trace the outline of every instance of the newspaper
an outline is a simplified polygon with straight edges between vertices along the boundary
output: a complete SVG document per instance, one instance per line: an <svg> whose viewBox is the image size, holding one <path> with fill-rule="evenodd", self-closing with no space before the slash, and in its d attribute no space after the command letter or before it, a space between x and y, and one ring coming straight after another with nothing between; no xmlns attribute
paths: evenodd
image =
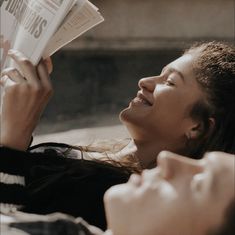
<svg viewBox="0 0 235 235"><path fill-rule="evenodd" d="M97 7L95 6L87 0L0 0L0 17L1 21L0 36L0 48L1 70L11 62L8 60L7 53L10 48L18 50L24 53L35 66L38 63L41 57L46 57L51 55L63 46L104 20Z"/></svg>

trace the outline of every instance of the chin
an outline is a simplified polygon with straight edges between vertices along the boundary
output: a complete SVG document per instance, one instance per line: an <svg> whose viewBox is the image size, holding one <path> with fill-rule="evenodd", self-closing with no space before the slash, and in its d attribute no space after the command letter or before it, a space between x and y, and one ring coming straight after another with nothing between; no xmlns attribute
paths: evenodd
<svg viewBox="0 0 235 235"><path fill-rule="evenodd" d="M124 109L120 112L119 117L120 121L124 123L124 124L127 123L135 123L140 118L141 118L142 115L140 114L143 114L143 110L138 109L140 108L136 108L134 107L130 106Z"/></svg>
<svg viewBox="0 0 235 235"><path fill-rule="evenodd" d="M129 111L129 107L128 107L124 109L120 112L119 117L119 118L122 123L125 123L128 119L128 115L129 117L128 113Z"/></svg>
<svg viewBox="0 0 235 235"><path fill-rule="evenodd" d="M106 191L104 195L104 200L106 207L112 210L114 209L116 210L120 210L120 208L122 208L126 206L127 201L132 201L130 200L132 193L133 195L132 188L127 184L121 184L113 186Z"/></svg>

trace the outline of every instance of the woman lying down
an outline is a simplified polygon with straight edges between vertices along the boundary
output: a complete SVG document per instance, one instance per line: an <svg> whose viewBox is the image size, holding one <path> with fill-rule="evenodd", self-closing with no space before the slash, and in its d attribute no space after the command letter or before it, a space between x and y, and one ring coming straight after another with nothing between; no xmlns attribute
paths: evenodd
<svg viewBox="0 0 235 235"><path fill-rule="evenodd" d="M183 234L205 234L212 230L216 230L224 224L223 218L234 196L234 156L220 153L214 153L199 161L180 157L169 153L161 154L158 160L159 168L154 168L156 164L156 158L162 150L166 150L194 158L201 158L206 151L222 151L234 154L234 49L217 43L210 43L190 50L181 57L164 68L160 76L156 76L143 79L139 82L141 96L133 101L127 109L122 112L122 119L127 125L132 135L136 150L132 154L141 167L140 172L146 168L153 168L145 171L139 176L134 174L126 184L131 172L126 168L101 162L67 158L50 153L52 152L37 153L26 151L39 117L48 100L49 91L45 93L40 88L50 88L50 80L43 61L36 68L18 52L11 51L11 56L22 68L24 76L12 68L5 70L3 74L16 81L16 85L5 89L5 95L3 101L3 108L0 150L1 193L0 195L1 211L7 215L7 210L13 212L16 207L25 212L47 214L54 212L61 212L83 218L91 224L105 231L106 227L105 215L108 223L106 234L120 235ZM71 234L80 230L80 234L89 234L89 227L79 220L76 226L74 220L59 220L51 216L36 218L45 222L11 224L11 226L18 226L32 234L65 234L68 227L67 233ZM174 113L174 118L167 119L163 118L169 111ZM153 105L146 104L142 99L148 95ZM26 215L25 221L35 220L32 216ZM105 214L103 208L103 196L105 192ZM196 65L202 68L194 74ZM199 86L197 76L203 84ZM130 162L129 166L135 165L135 161ZM200 63L196 63L199 53ZM194 99L189 102L188 97ZM200 104L203 97L203 105Z"/></svg>
<svg viewBox="0 0 235 235"><path fill-rule="evenodd" d="M195 160L191 159L165 151L159 154L157 160L158 166L150 170L144 170L141 175L132 174L128 182L126 183L113 186L106 192L104 197L105 209L108 225L108 230L103 232L99 229L88 224L80 218L75 219L71 217L61 214L41 215L35 215L18 212L6 215L2 215L1 231L1 235L19 234L42 235L52 234L87 235L178 235L230 235L235 234L235 180L234 176L235 172L235 156L220 152L212 152L207 154L200 160ZM14 166L14 158L8 158L3 161L1 157L1 162L6 164L8 160ZM4 147L0 150L4 153Z"/></svg>

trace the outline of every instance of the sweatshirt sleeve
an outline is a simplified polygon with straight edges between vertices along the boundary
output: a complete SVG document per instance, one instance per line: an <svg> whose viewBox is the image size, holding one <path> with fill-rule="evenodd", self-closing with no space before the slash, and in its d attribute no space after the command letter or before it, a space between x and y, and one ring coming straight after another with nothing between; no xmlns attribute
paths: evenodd
<svg viewBox="0 0 235 235"><path fill-rule="evenodd" d="M22 162L23 152L12 150L4 147L0 147L0 203L0 212L5 213L12 212L22 207L26 198L25 181L24 172L22 166Z"/></svg>
<svg viewBox="0 0 235 235"><path fill-rule="evenodd" d="M28 194L25 185L25 180L30 170L33 166L47 162L55 162L63 164L65 160L57 156L40 153L33 153L20 151L4 147L0 147L0 212L5 213L12 212L23 207L26 203L28 199Z"/></svg>
<svg viewBox="0 0 235 235"><path fill-rule="evenodd" d="M62 235L68 234L71 235L103 235L103 231L102 231L96 227L90 225L85 221L81 218L74 218L68 215L60 213L56 213L45 215L28 214L28 213L17 212L12 214L6 215L2 215L1 224L1 234L13 234L12 232L14 231L14 235L21 235L25 234L32 235L47 235L51 234Z"/></svg>

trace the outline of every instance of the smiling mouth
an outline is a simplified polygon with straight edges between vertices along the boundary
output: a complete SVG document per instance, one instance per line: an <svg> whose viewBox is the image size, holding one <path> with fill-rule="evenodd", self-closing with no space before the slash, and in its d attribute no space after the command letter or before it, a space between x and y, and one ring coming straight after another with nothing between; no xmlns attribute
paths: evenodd
<svg viewBox="0 0 235 235"><path fill-rule="evenodd" d="M137 97L135 97L131 102L131 104L135 104L139 105L137 104L148 106L152 106L152 103L151 103L147 100L145 96L141 95L143 94L139 92L137 93Z"/></svg>

